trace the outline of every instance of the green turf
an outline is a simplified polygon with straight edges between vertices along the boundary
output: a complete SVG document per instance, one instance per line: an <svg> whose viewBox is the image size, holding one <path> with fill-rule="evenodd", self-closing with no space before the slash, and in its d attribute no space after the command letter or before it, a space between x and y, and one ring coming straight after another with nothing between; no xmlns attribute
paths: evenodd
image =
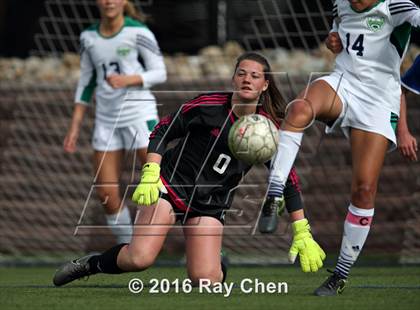
<svg viewBox="0 0 420 310"><path fill-rule="evenodd" d="M111 309L177 309L181 310L190 309L198 310L209 309L253 309L257 310L274 309L284 310L289 309L338 309L420 309L420 267L359 267L353 269L351 280L343 295L336 297L316 297L311 295L312 291L322 282L326 275L325 270L314 274L304 274L296 267L232 267L229 271L228 282L238 283L245 278L258 279L264 282L288 282L288 294L245 294L235 287L231 296L226 298L221 295L201 293L195 288L191 294L182 293L176 294L173 287L169 294L150 294L148 286L141 294L131 294L127 288L128 281L135 277L140 278L147 284L151 278L185 279L185 272L184 268L167 268L155 267L143 273L131 273L117 276L101 275L93 276L87 281L80 280L61 288L56 288L50 283L54 268L0 268L0 309Z"/></svg>

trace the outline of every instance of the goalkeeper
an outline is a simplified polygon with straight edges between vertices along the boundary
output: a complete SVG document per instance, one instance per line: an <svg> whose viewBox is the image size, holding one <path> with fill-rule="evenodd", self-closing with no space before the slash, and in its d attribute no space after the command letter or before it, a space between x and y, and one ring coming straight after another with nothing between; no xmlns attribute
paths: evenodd
<svg viewBox="0 0 420 310"><path fill-rule="evenodd" d="M98 273L116 274L125 272L145 270L153 264L162 247L168 232L178 219L182 223L185 240L188 276L195 284L201 279L207 279L213 283L224 281L227 269L221 258L221 251L225 212L231 205L234 191L244 175L250 170L252 166L234 158L228 147L228 133L233 123L241 116L255 113L261 114L274 120L284 111L285 103L273 79L268 61L258 53L246 53L238 58L232 79L233 92L203 94L183 105L178 112L162 119L151 134L148 149L147 162L143 167L141 181L134 193L133 200L141 206L130 244L121 243L99 255L90 255L68 262L58 269L53 280L55 286L60 286L82 277ZM292 255L301 254L301 261L312 269L319 268L322 263L323 253L311 237L306 219L294 224L295 238L292 249ZM168 143L176 139L180 139L173 148L167 149ZM317 256L312 253L322 253ZM315 256L321 259L311 259Z"/></svg>

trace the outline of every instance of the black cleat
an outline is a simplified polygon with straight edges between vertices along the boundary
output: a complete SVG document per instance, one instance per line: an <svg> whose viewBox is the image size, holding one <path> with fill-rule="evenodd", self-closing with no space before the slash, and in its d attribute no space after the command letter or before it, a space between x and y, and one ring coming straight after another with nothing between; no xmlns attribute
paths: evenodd
<svg viewBox="0 0 420 310"><path fill-rule="evenodd" d="M89 259L96 254L91 254L72 261L66 263L57 269L53 279L54 286L61 286L73 281L84 277L93 274L90 270Z"/></svg>
<svg viewBox="0 0 420 310"><path fill-rule="evenodd" d="M314 295L319 296L335 296L342 293L344 290L347 280L343 278L337 273L330 270L328 270L328 272L332 273L324 282L323 284L314 291Z"/></svg>
<svg viewBox="0 0 420 310"><path fill-rule="evenodd" d="M278 222L278 217L283 213L285 205L284 202L284 197L272 197L268 196L265 201L263 206L261 215L258 224L259 231L262 233L274 233L277 228Z"/></svg>

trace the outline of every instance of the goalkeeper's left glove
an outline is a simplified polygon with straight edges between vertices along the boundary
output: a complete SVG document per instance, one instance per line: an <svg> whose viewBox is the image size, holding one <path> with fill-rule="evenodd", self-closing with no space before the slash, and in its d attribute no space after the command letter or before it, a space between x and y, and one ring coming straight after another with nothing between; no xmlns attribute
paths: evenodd
<svg viewBox="0 0 420 310"><path fill-rule="evenodd" d="M132 197L133 201L140 205L148 206L154 204L158 201L159 197L159 192L168 193L165 187L160 179L160 168L159 164L153 162L149 162L144 165L142 171L141 182L137 187Z"/></svg>
<svg viewBox="0 0 420 310"><path fill-rule="evenodd" d="M323 266L323 261L326 257L325 253L315 240L313 238L311 233L309 224L307 219L302 219L292 223L293 232L294 236L293 240L292 245L289 252L289 262L294 263L298 254L299 254L300 261L301 267L303 272L315 272Z"/></svg>

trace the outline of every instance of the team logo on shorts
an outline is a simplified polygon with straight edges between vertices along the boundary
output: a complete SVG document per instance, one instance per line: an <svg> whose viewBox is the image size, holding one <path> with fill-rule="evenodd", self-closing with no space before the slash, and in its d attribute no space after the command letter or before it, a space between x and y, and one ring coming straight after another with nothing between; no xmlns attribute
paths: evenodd
<svg viewBox="0 0 420 310"><path fill-rule="evenodd" d="M131 48L126 46L121 46L117 48L117 54L120 56L124 57L128 55L131 51Z"/></svg>
<svg viewBox="0 0 420 310"><path fill-rule="evenodd" d="M367 16L366 22L368 27L371 31L376 32L380 31L383 27L385 23L385 21L384 17L378 16L369 16L368 18Z"/></svg>

